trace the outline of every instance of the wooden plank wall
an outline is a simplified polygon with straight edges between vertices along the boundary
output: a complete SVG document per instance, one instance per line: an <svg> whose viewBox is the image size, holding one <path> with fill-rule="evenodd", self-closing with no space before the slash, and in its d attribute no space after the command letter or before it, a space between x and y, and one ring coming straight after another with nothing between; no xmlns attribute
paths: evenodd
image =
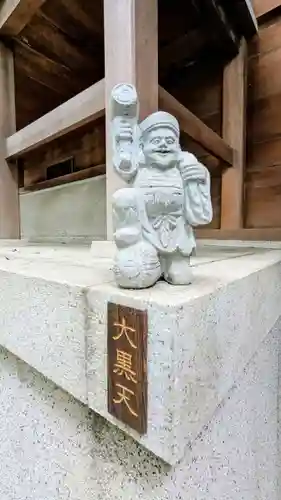
<svg viewBox="0 0 281 500"><path fill-rule="evenodd" d="M280 0L252 0L252 2L255 14L257 18L259 18L264 15L268 13L280 5Z"/></svg>
<svg viewBox="0 0 281 500"><path fill-rule="evenodd" d="M199 75L193 80L189 78L181 80L170 92L198 117L211 128L220 135L222 135L222 119L221 115L222 105L222 68L217 68L212 72L210 68L205 72ZM193 153L207 166L211 173L212 177L212 196L214 212L213 222L207 227L214 228L220 228L221 200L221 170L223 166L220 161L210 155L203 149L185 136L182 136L181 141L183 148L188 150Z"/></svg>
<svg viewBox="0 0 281 500"><path fill-rule="evenodd" d="M245 228L281 228L281 0L273 2L267 2L269 13L265 7L266 0L261 0L259 6L263 3L262 17L260 18L259 37L255 37L249 44L249 71L248 94L247 131L247 159L245 177ZM183 80L173 91L174 95L186 105L194 113L217 132L221 134L222 104L222 74L218 70L214 75L208 74L198 79L196 86L193 82ZM214 211L214 219L210 227L215 228L220 228L221 192L221 165L190 141L184 140L185 146L195 153L208 167L211 171L212 177L212 191Z"/></svg>
<svg viewBox="0 0 281 500"><path fill-rule="evenodd" d="M54 141L31 152L26 154L23 158L21 165L24 170L24 187L28 189L31 186L37 183L40 183L46 180L46 171L48 166L58 163L74 156L76 168L80 170L88 168L90 176L94 176L96 171L92 167L98 167L105 164L105 127L104 118L100 118L93 127L92 123L68 134ZM102 173L100 168L97 168L96 173L98 176Z"/></svg>
<svg viewBox="0 0 281 500"><path fill-rule="evenodd" d="M281 13L279 9L271 19L267 17L266 23L260 25L260 35L250 45L249 70L249 96L250 100L248 114L248 153L246 179L246 228L260 228L281 227ZM277 5L281 6L280 0Z"/></svg>
<svg viewBox="0 0 281 500"><path fill-rule="evenodd" d="M269 3L270 13L260 18L259 36L252 40L249 46L249 63L247 139L247 160L245 184L245 227L250 228L281 228L281 0ZM35 152L26 156L24 160L26 186L44 179L47 164L60 161L74 153L79 167L84 168L105 163L104 152L104 124L99 123L97 127L78 132L55 142L52 148L39 149ZM183 78L168 92L172 94L216 132L222 134L222 68L213 70L209 67L206 72L193 78ZM196 154L208 167L212 174L212 191L214 211L214 217L211 228L220 228L221 192L221 173L223 166L219 161L207 154L204 150L183 136L182 141L185 148ZM40 163L41 173L39 179L35 172Z"/></svg>

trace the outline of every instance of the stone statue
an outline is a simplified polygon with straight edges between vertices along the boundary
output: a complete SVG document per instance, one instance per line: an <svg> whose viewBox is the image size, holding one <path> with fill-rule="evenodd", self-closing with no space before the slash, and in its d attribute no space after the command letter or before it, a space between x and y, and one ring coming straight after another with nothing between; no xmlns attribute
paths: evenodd
<svg viewBox="0 0 281 500"><path fill-rule="evenodd" d="M210 192L210 175L206 168L198 161L194 155L181 150L179 141L180 131L178 121L171 115L165 112L156 112L147 117L142 123L138 124L138 100L136 90L132 85L120 84L112 90L112 119L113 165L117 173L128 183L128 187L120 189L114 194L113 206L114 237L117 247L117 251L114 269L116 282L122 288L140 289L152 286L161 278L173 285L186 285L192 283L192 275L190 265L190 257L196 246L192 227L202 224L208 224L212 219L212 208Z"/></svg>

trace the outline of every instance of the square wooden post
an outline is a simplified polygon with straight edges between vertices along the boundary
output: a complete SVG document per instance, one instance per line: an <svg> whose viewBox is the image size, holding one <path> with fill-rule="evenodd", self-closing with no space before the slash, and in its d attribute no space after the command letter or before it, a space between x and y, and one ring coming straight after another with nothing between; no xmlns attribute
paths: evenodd
<svg viewBox="0 0 281 500"><path fill-rule="evenodd" d="M158 109L158 0L104 0L104 25L105 47L105 82L106 104L106 174L107 196L107 238L112 239L113 232L112 225L112 196L114 192L125 184L113 170L112 161L112 145L109 132L110 116L110 97L112 89L117 83L130 83L136 86L140 102L140 118L142 119Z"/></svg>
<svg viewBox="0 0 281 500"><path fill-rule="evenodd" d="M233 166L225 170L222 175L221 206L221 229L230 230L242 228L244 223L244 178L246 158L246 122L247 100L247 43L245 39L242 39L239 52L236 58L232 60L224 70L223 81L223 138L233 149Z"/></svg>
<svg viewBox="0 0 281 500"><path fill-rule="evenodd" d="M16 239L20 238L19 194L18 185L18 169L16 165L5 160L5 139L16 131L15 97L14 76L14 65L12 52L0 42L0 239Z"/></svg>

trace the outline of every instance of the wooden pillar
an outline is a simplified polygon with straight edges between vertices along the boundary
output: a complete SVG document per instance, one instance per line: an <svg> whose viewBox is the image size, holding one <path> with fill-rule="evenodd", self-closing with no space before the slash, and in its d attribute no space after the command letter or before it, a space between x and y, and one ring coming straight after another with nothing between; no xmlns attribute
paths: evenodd
<svg viewBox="0 0 281 500"><path fill-rule="evenodd" d="M246 119L247 97L247 42L242 38L239 53L236 58L231 61L229 65L225 68L223 78L223 139L234 149L233 158L233 166L225 170L222 175L221 208L221 229L225 229L230 230L242 228L244 220L244 178L246 158Z"/></svg>
<svg viewBox="0 0 281 500"><path fill-rule="evenodd" d="M20 238L19 196L18 185L18 170L16 165L6 161L5 156L5 138L12 134L16 131L15 98L14 75L14 69L13 56L12 52L8 49L0 42L0 239L9 239Z"/></svg>
<svg viewBox="0 0 281 500"><path fill-rule="evenodd" d="M104 0L105 70L106 116L106 161L107 207L107 238L112 240L112 207L111 202L113 193L125 184L114 171L112 165L112 146L109 132L110 114L110 95L113 87L119 83L131 83L136 86L140 102L140 118L142 119L158 109L158 21L157 0Z"/></svg>

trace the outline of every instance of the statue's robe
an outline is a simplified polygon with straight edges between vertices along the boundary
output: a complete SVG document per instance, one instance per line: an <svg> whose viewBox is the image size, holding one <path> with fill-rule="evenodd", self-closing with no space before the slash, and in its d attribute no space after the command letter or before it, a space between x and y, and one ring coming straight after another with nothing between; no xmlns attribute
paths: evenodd
<svg viewBox="0 0 281 500"><path fill-rule="evenodd" d="M208 224L212 219L212 208L210 196L210 176L208 170L200 164L206 180L197 181L193 180L185 182L182 177L180 170L177 166L161 169L151 166L147 166L140 162L138 168L133 168L130 182L131 186L135 189L137 205L144 238L152 244L158 251L160 255L170 254L178 251L182 256L190 256L196 245L192 227L203 224ZM194 156L190 155L194 162L199 162Z"/></svg>

